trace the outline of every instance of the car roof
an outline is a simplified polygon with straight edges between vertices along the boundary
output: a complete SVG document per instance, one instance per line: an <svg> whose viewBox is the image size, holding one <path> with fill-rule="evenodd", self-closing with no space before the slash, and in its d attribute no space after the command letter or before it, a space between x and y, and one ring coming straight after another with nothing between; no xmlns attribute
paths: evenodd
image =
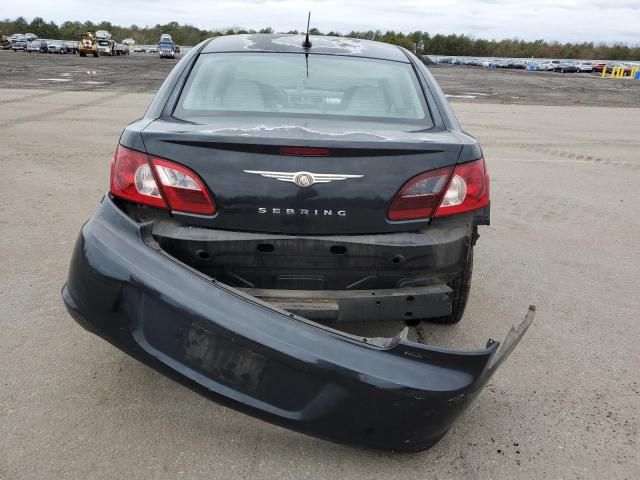
<svg viewBox="0 0 640 480"><path fill-rule="evenodd" d="M201 53L239 52L263 52L306 53L374 58L409 63L408 58L400 48L394 45L374 41L350 38L310 35L312 47L308 49L303 48L304 35L290 34L247 34L245 35L232 35L216 37L204 47Z"/></svg>

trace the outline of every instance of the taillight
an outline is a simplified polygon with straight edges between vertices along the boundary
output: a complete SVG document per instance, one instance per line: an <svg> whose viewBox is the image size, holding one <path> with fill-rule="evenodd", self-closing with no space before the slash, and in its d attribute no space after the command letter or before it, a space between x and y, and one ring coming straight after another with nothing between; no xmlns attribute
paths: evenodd
<svg viewBox="0 0 640 480"><path fill-rule="evenodd" d="M141 204L162 208L167 208L167 205L159 190L146 154L123 147L118 145L111 165L110 190L113 195Z"/></svg>
<svg viewBox="0 0 640 480"><path fill-rule="evenodd" d="M452 171L452 166L443 168L423 173L409 180L395 197L388 211L387 215L389 219L394 221L407 220L411 220L431 217L439 203Z"/></svg>
<svg viewBox="0 0 640 480"><path fill-rule="evenodd" d="M160 182L162 190L167 201L173 211L209 215L215 214L216 209L215 204L208 193L206 188L202 182L196 174L185 167L163 159L151 157L151 162L155 168L157 176Z"/></svg>
<svg viewBox="0 0 640 480"><path fill-rule="evenodd" d="M484 159L480 159L454 167L446 167L421 174L409 180L395 197L387 213L389 219L395 221L425 219L432 217L441 217L470 211L485 207L489 202L489 177L486 171Z"/></svg>
<svg viewBox="0 0 640 480"><path fill-rule="evenodd" d="M182 166L166 160L157 158L150 158L144 153L132 150L119 145L114 156L111 168L110 192L114 195L141 204L162 208L167 208L179 212L212 215L216 210L215 205L203 183L195 173Z"/></svg>
<svg viewBox="0 0 640 480"><path fill-rule="evenodd" d="M435 217L441 217L476 210L485 207L489 204L489 178L484 159L482 157L478 160L456 166L446 191L438 208L435 213Z"/></svg>

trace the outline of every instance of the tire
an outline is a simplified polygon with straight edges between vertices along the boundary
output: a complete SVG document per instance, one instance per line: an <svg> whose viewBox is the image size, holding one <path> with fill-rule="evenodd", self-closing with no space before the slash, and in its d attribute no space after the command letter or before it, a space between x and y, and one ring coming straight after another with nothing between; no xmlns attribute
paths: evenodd
<svg viewBox="0 0 640 480"><path fill-rule="evenodd" d="M96 52L92 55L96 58L98 58L100 56L99 52Z"/></svg>
<svg viewBox="0 0 640 480"><path fill-rule="evenodd" d="M437 317L428 319L430 322L442 324L456 324L462 319L467 303L471 285L473 268L473 247L470 247L468 257L462 274L447 284L452 288L452 311L450 315L442 317Z"/></svg>
<svg viewBox="0 0 640 480"><path fill-rule="evenodd" d="M79 53L80 57L86 57L86 53L85 52L81 52Z"/></svg>

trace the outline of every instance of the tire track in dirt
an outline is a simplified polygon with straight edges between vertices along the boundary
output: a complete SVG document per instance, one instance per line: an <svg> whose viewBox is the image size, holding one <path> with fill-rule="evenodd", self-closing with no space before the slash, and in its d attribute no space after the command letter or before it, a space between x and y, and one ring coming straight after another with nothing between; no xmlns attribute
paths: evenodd
<svg viewBox="0 0 640 480"><path fill-rule="evenodd" d="M577 161L585 163L589 163L620 167L635 170L640 170L640 162L630 162L605 158L599 156L574 153L570 151L555 147L550 147L536 144L522 143L516 143L505 141L492 141L491 144L496 146L509 147L521 150L532 151L543 154Z"/></svg>
<svg viewBox="0 0 640 480"><path fill-rule="evenodd" d="M41 93L23 96L16 98L4 100L0 100L0 105L5 105L13 103L19 103L25 101L29 101L34 99L43 98L56 95L60 93L59 91L50 91Z"/></svg>

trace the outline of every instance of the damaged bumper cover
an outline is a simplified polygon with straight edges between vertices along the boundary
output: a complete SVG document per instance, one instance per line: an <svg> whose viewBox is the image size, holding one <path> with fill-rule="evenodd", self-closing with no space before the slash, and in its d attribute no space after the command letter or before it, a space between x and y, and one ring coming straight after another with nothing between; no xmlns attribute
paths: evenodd
<svg viewBox="0 0 640 480"><path fill-rule="evenodd" d="M534 318L533 306L520 326L512 329L502 346L491 340L479 351L456 351L408 341L406 329L392 338L363 338L340 332L295 315L204 276L172 258L156 245L150 233L150 226L135 223L106 197L94 216L83 228L72 257L68 281L61 292L68 311L81 325L142 362L218 402L270 422L311 435L334 441L397 451L421 451L437 442L515 347Z"/></svg>

